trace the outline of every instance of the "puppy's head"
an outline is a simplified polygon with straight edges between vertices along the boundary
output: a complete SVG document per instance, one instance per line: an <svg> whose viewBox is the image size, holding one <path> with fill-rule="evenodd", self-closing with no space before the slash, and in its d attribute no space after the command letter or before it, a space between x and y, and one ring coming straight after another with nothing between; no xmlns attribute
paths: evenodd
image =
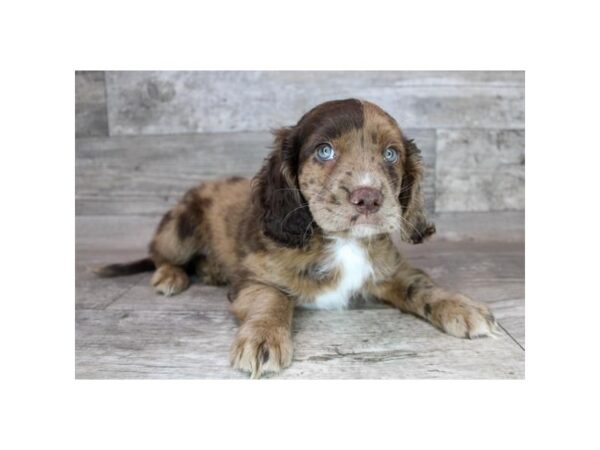
<svg viewBox="0 0 600 450"><path fill-rule="evenodd" d="M324 234L354 237L364 237L400 231L403 240L417 244L436 231L434 226L427 222L424 212L421 188L423 169L420 152L414 143L403 135L395 120L380 108L372 103L350 99L323 103L306 113L294 127L284 128L275 132L275 147L257 178L258 201L262 212L265 233L276 241L296 248L306 243L315 229L320 228Z"/></svg>

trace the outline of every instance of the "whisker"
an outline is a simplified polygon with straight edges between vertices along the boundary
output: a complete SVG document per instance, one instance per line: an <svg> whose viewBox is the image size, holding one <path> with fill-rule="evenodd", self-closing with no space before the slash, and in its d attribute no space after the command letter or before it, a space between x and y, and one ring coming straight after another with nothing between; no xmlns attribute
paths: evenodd
<svg viewBox="0 0 600 450"><path fill-rule="evenodd" d="M423 236L423 235L417 228L404 218L401 216L399 216L403 224L404 223L410 226L419 236L421 239Z"/></svg>
<svg viewBox="0 0 600 450"><path fill-rule="evenodd" d="M276 189L272 192L283 191L292 191L301 192L301 190L296 188L278 188L280 189Z"/></svg>
<svg viewBox="0 0 600 450"><path fill-rule="evenodd" d="M414 183L410 183L412 184L406 186L402 188L401 189L399 193L400 194L401 194L413 188Z"/></svg>
<svg viewBox="0 0 600 450"><path fill-rule="evenodd" d="M324 174L324 181L320 186L317 192L317 196L322 198L327 203L325 199L325 194L330 194L339 198L339 193L333 192L333 187L329 184L335 184L336 180L332 175ZM416 226L411 223L400 214L398 215L394 215L393 219L398 220L399 219L401 227L400 228L403 233L406 234L413 232L422 238L423 234ZM345 225L347 221L347 227L350 228L353 226L352 220L348 221L347 214L340 212L338 209L334 208L327 211L327 216L336 221L341 221ZM416 183L414 182L407 185L402 186L398 194L399 195L403 194L411 190ZM324 208L313 204L314 210L312 208L310 213L324 213ZM312 225L313 224L309 224L306 229L304 235L308 232ZM288 216L301 207L290 212L283 221L287 220ZM372 245L372 239L370 236L368 240L368 245ZM295 191L301 191L298 189L288 189Z"/></svg>
<svg viewBox="0 0 600 450"><path fill-rule="evenodd" d="M309 228L312 234L312 221L311 221L306 228L304 233L303 234L302 240L303 244L305 243L306 239L307 232L309 231Z"/></svg>
<svg viewBox="0 0 600 450"><path fill-rule="evenodd" d="M283 225L290 215L296 211L309 206L307 202L306 204L300 206L296 208L295 208L287 214L286 215L282 221L281 224L281 230L283 229Z"/></svg>

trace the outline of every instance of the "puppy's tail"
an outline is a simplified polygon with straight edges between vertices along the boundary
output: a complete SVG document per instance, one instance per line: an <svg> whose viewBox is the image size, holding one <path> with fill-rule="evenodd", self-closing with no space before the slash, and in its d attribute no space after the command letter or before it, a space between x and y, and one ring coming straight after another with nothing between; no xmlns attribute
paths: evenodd
<svg viewBox="0 0 600 450"><path fill-rule="evenodd" d="M96 275L100 277L112 277L128 275L132 275L138 273L152 271L155 269L155 265L151 258L147 257L133 262L112 264L100 267L93 270Z"/></svg>

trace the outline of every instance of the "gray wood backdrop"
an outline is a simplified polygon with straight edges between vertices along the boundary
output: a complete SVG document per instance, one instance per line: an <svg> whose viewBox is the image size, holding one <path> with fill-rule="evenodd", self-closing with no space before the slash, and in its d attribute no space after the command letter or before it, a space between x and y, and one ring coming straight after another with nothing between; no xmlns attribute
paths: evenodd
<svg viewBox="0 0 600 450"><path fill-rule="evenodd" d="M428 209L435 212L524 210L524 102L525 72L473 71L434 72L320 71L307 72L237 71L153 72L100 72L78 71L76 75L76 211L78 215L159 214L175 201L187 187L200 181L228 174L252 175L259 167L272 141L268 130L296 122L303 113L320 102L337 98L357 97L375 102L395 117L408 135L414 138L423 151L427 170L425 191Z"/></svg>

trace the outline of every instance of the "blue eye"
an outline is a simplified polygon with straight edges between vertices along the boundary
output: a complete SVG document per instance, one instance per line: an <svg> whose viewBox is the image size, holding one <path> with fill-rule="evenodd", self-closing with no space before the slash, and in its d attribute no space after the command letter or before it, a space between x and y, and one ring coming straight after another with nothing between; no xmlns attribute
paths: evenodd
<svg viewBox="0 0 600 450"><path fill-rule="evenodd" d="M327 161L332 160L335 156L335 152L333 148L329 145L327 144L323 144L318 147L316 154L317 158L321 161Z"/></svg>
<svg viewBox="0 0 600 450"><path fill-rule="evenodd" d="M388 147L383 153L384 160L389 163L394 163L398 161L398 153L394 148Z"/></svg>

